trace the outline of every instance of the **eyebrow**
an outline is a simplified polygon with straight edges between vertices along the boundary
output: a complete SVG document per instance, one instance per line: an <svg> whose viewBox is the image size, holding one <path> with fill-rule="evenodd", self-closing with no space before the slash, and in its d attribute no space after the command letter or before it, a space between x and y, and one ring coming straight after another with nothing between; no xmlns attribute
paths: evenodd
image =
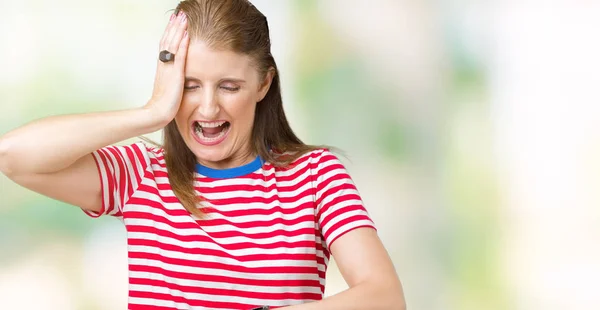
<svg viewBox="0 0 600 310"><path fill-rule="evenodd" d="M246 81L242 79L232 78L223 78L219 80L219 83L224 82L232 82L241 84L246 83ZM201 82L201 80L197 78L193 77L187 77L186 75L185 80L185 82Z"/></svg>

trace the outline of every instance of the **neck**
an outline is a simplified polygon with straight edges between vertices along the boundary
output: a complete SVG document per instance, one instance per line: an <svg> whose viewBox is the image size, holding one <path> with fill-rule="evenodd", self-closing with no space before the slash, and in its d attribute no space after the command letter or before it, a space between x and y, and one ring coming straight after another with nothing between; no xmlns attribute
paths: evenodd
<svg viewBox="0 0 600 310"><path fill-rule="evenodd" d="M245 165L251 162L256 158L257 154L255 153L248 147L243 151L241 150L231 156L219 161L206 161L198 159L197 160L198 163L206 167L214 169L226 169L238 167Z"/></svg>

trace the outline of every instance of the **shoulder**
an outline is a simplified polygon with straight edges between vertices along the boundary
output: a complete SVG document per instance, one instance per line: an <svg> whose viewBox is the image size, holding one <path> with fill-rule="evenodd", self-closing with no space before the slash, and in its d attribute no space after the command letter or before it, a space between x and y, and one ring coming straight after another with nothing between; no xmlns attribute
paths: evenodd
<svg viewBox="0 0 600 310"><path fill-rule="evenodd" d="M320 174L327 170L331 170L331 168L340 168L345 169L339 157L334 152L327 148L316 148L306 152L290 162L286 167L279 168L283 170L292 170L306 168L310 169L313 174ZM293 156L292 154L284 153L281 156Z"/></svg>
<svg viewBox="0 0 600 310"><path fill-rule="evenodd" d="M155 161L161 161L164 157L162 148L154 145L150 145L144 142L143 141L127 144L113 145L107 146L94 152L93 154L104 158L109 161L124 161L124 164L133 163L148 163Z"/></svg>
<svg viewBox="0 0 600 310"><path fill-rule="evenodd" d="M308 151L301 155L295 160L290 163L294 164L307 161L314 163L319 163L324 161L333 160L339 160L338 156L333 153L330 149L326 148L315 148L315 149Z"/></svg>
<svg viewBox="0 0 600 310"><path fill-rule="evenodd" d="M157 145L150 144L142 141L139 141L134 143L121 146L120 147L134 151L146 157L151 158L164 158L164 152L163 148Z"/></svg>

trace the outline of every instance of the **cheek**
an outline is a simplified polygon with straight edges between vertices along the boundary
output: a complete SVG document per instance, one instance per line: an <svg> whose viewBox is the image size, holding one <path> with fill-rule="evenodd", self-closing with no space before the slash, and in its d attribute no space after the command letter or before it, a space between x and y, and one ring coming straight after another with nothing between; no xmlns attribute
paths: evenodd
<svg viewBox="0 0 600 310"><path fill-rule="evenodd" d="M227 98L223 98L222 106L226 113L236 121L247 122L248 120L252 121L254 117L254 112L256 104L252 99L251 95L245 94L237 96L231 96Z"/></svg>
<svg viewBox="0 0 600 310"><path fill-rule="evenodd" d="M183 100L176 115L174 120L175 120L180 131L186 128L189 117L193 108L190 104L185 101L187 100Z"/></svg>
<svg viewBox="0 0 600 310"><path fill-rule="evenodd" d="M186 118L192 113L195 108L194 103L193 105L194 99L189 95L184 94L181 104L178 111L176 115L176 118Z"/></svg>

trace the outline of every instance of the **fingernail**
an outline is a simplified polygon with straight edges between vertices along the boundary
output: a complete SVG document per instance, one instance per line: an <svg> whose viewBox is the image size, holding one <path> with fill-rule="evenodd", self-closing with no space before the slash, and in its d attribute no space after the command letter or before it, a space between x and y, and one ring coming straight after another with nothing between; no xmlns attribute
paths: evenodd
<svg viewBox="0 0 600 310"><path fill-rule="evenodd" d="M173 21L175 18L175 14L173 13L170 18L170 21Z"/></svg>
<svg viewBox="0 0 600 310"><path fill-rule="evenodd" d="M186 30L184 33L184 38L187 38L188 34L188 33Z"/></svg>
<svg viewBox="0 0 600 310"><path fill-rule="evenodd" d="M183 14L183 16L181 18L181 23L184 23L185 22L187 18L185 14Z"/></svg>

